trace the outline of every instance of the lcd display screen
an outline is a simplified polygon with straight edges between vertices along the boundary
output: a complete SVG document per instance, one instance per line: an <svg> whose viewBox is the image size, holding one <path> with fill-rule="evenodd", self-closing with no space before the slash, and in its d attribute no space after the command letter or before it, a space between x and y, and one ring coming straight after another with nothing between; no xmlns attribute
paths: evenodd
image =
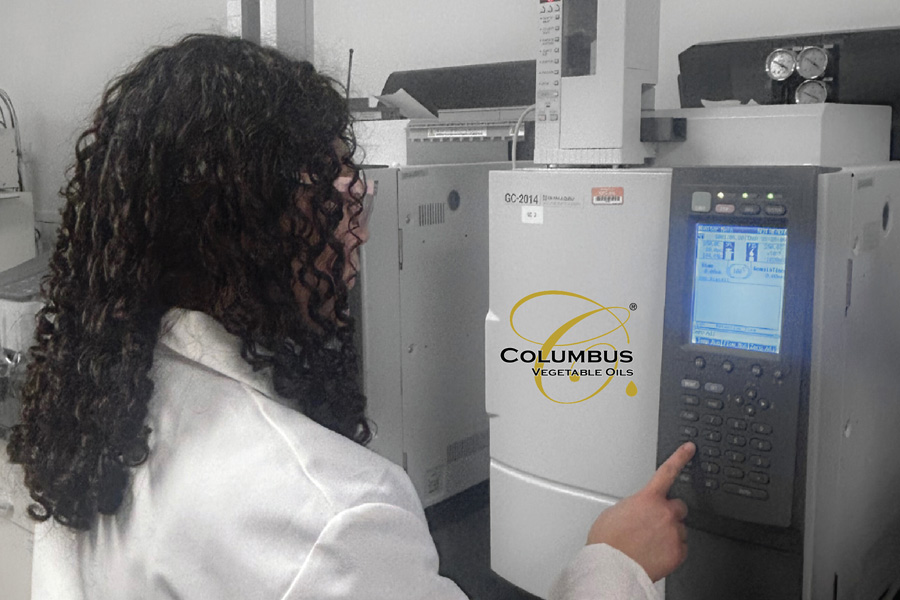
<svg viewBox="0 0 900 600"><path fill-rule="evenodd" d="M691 342L716 347L778 354L781 347L787 241L787 230L782 228L704 224L697 223L695 233L695 252L691 317Z"/></svg>

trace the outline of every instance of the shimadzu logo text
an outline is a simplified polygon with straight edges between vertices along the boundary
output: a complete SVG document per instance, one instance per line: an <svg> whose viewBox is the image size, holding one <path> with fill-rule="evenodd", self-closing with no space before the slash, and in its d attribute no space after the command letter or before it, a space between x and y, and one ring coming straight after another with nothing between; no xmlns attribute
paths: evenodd
<svg viewBox="0 0 900 600"><path fill-rule="evenodd" d="M522 363L528 365L537 388L546 399L562 404L579 403L594 397L602 391L617 377L632 377L635 370L623 367L633 362L635 357L631 350L620 350L613 342L630 344L630 337L626 325L635 307L607 307L588 297L566 291L553 290L533 293L518 301L510 312L510 325L516 336L533 347L507 347L500 350L500 359L506 363ZM637 394L637 385L631 380L626 387L626 394L633 397Z"/></svg>

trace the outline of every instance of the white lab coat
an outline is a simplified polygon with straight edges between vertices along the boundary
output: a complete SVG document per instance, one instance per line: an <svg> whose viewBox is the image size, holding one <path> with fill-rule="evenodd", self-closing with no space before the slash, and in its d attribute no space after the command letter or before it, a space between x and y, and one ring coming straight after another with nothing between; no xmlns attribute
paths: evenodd
<svg viewBox="0 0 900 600"><path fill-rule="evenodd" d="M238 340L207 315L176 309L167 314L153 365L154 394L149 405L150 458L135 470L123 504L115 516L102 516L90 531L76 534L56 523L36 527L33 600L210 599L270 600L393 599L463 600L465 594L451 581L438 575L438 558L418 497L403 469L322 426L280 403L266 371L254 372L240 356ZM556 584L558 598L657 598L649 579L638 565L616 550L603 545L584 548Z"/></svg>

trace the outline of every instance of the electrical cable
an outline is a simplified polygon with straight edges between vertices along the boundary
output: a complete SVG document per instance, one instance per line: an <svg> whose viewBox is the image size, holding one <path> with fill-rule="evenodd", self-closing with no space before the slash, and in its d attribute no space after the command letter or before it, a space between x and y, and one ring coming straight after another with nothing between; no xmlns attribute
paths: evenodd
<svg viewBox="0 0 900 600"><path fill-rule="evenodd" d="M511 165L512 170L516 170L517 152L517 141L520 129L524 120L526 115L536 109L536 104L533 104L524 110L519 117L513 129L512 134Z"/></svg>
<svg viewBox="0 0 900 600"><path fill-rule="evenodd" d="M349 50L349 56L347 76L346 93L346 99L349 105L350 96L351 75L353 60L353 55L354 51L351 47Z"/></svg>

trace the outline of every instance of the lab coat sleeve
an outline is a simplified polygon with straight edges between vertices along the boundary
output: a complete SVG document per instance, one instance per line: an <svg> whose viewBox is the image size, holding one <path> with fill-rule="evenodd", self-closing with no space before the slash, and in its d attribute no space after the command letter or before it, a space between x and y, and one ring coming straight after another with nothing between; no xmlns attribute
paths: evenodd
<svg viewBox="0 0 900 600"><path fill-rule="evenodd" d="M284 600L389 600L465 600L466 596L452 581L438 575L438 555L426 523L421 517L395 505L384 503L367 503L340 512L333 517L322 531L286 595Z"/></svg>
<svg viewBox="0 0 900 600"><path fill-rule="evenodd" d="M551 589L548 600L661 600L645 570L628 556L606 544L591 544L583 547L560 575Z"/></svg>
<svg viewBox="0 0 900 600"><path fill-rule="evenodd" d="M416 515L395 505L383 503L368 503L340 512L329 521L305 561L284 600L440 600L466 600L466 595L450 580L438 575L438 556L427 525ZM629 557L605 544L585 546L562 573L551 590L549 600L660 600L646 572Z"/></svg>

